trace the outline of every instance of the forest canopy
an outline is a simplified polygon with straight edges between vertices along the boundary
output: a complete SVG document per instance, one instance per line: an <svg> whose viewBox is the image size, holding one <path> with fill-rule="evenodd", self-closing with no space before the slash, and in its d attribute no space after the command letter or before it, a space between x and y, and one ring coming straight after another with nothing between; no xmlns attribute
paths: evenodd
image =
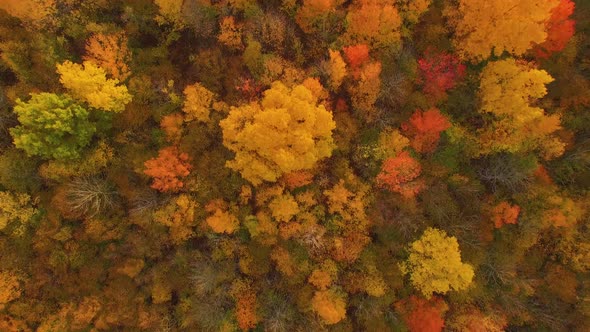
<svg viewBox="0 0 590 332"><path fill-rule="evenodd" d="M590 0L569 0L0 0L0 332L126 331L560 331L587 332L590 319Z"/></svg>

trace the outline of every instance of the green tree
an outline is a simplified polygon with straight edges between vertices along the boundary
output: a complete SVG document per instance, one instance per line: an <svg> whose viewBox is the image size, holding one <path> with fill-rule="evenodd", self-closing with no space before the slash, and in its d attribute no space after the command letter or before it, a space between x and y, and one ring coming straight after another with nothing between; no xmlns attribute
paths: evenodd
<svg viewBox="0 0 590 332"><path fill-rule="evenodd" d="M30 156L39 156L45 159L75 159L79 157L82 149L89 144L91 139L96 131L96 125L89 120L89 112L68 96L48 93L32 94L32 98L26 103L18 99L14 111L18 117L20 125L10 130L16 147L22 149Z"/></svg>

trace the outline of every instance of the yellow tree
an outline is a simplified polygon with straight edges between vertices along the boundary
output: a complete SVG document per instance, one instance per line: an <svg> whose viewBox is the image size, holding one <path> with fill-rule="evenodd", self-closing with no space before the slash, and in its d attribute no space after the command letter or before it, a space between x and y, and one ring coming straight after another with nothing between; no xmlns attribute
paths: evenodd
<svg viewBox="0 0 590 332"><path fill-rule="evenodd" d="M458 6L448 8L447 14L454 29L454 44L460 56L466 59L474 61L482 61L489 57L491 53L498 56L506 51L514 55L522 55L535 44L543 43L547 36L545 22L550 18L552 9L559 4L559 0L506 0L498 1L476 0L458 0Z"/></svg>
<svg viewBox="0 0 590 332"><path fill-rule="evenodd" d="M543 109L530 105L536 100L546 95L547 91L545 85L554 80L545 70L538 70L528 63L509 58L507 59L488 63L482 72L479 91L481 102L480 113L493 115L493 120L489 125L480 130L479 140L481 145L480 154L487 154L497 152L525 152L533 150L540 150L542 156L547 159L561 155L564 149L564 145L554 134L560 127L560 115L545 115Z"/></svg>
<svg viewBox="0 0 590 332"><path fill-rule="evenodd" d="M472 281L474 275L474 271L471 265L461 262L459 246L456 238L447 236L445 232L434 228L427 228L420 239L413 242L408 249L409 255L408 260L400 264L400 268L404 274L409 274L412 285L428 298L434 293L439 293L443 294L451 290L462 290L467 288Z"/></svg>
<svg viewBox="0 0 590 332"><path fill-rule="evenodd" d="M327 71L330 79L329 84L332 91L337 91L345 77L347 73L346 64L343 59L339 51L329 50L330 59L327 66Z"/></svg>
<svg viewBox="0 0 590 332"><path fill-rule="evenodd" d="M292 90L280 82L274 82L269 90L265 91L265 96L261 102L255 102L242 106L232 108L228 117L220 122L223 133L223 142L225 146L235 153L235 158L225 163L227 167L240 172L243 177L254 185L258 185L265 181L274 182L285 173L313 168L319 160L330 156L333 148L332 131L335 127L332 115L323 105L317 105L317 99L309 89L302 85L297 85Z"/></svg>
<svg viewBox="0 0 590 332"><path fill-rule="evenodd" d="M99 33L92 36L86 41L86 53L83 57L84 60L94 62L97 66L102 68L112 77L121 81L126 80L130 74L130 70L127 64L130 60L131 54L127 46L127 38L123 32L108 34Z"/></svg>
<svg viewBox="0 0 590 332"><path fill-rule="evenodd" d="M183 111L185 114L185 121L189 121L196 120L202 122L207 122L209 119L209 115L215 95L199 83L195 83L186 87L183 92L185 96L185 101L183 107Z"/></svg>
<svg viewBox="0 0 590 332"><path fill-rule="evenodd" d="M119 112L123 111L132 98L125 85L119 85L119 80L115 79L107 79L105 70L90 62L86 61L81 65L67 61L62 64L57 64L57 71L60 75L60 81L73 97L88 103L92 107L112 112Z"/></svg>
<svg viewBox="0 0 590 332"><path fill-rule="evenodd" d="M32 207L33 202L28 194L21 193L17 194L8 192L0 191L0 231L4 229L10 223L16 221L19 223L15 230L16 235L20 235L24 229L25 226L33 216L37 213L37 209Z"/></svg>

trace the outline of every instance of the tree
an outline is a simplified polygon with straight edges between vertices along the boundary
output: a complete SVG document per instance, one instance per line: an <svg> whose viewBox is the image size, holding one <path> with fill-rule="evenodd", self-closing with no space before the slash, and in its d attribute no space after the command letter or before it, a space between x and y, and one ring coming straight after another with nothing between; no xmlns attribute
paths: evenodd
<svg viewBox="0 0 590 332"><path fill-rule="evenodd" d="M347 26L347 30L344 38L351 43L362 44L367 44L373 47L382 47L387 46L399 41L401 38L400 30L401 24L401 18L396 7L390 1L382 0L357 0L350 8L346 18Z"/></svg>
<svg viewBox="0 0 590 332"><path fill-rule="evenodd" d="M396 310L402 315L404 321L410 332L441 332L445 324L443 317L444 313L448 310L447 304L441 299L437 297L432 297L429 301L413 295L406 299L398 302L395 305Z"/></svg>
<svg viewBox="0 0 590 332"><path fill-rule="evenodd" d="M412 197L422 190L424 186L423 182L419 180L414 180L421 174L421 167L419 162L410 156L408 152L404 151L395 157L389 158L384 161L381 170L376 179L378 186L401 194L405 197Z"/></svg>
<svg viewBox="0 0 590 332"><path fill-rule="evenodd" d="M131 73L127 64L131 59L131 54L127 46L128 40L123 31L118 33L106 34L100 33L92 35L86 42L86 53L83 57L83 61L89 61L94 63L99 67L103 69L112 77L121 81L127 80Z"/></svg>
<svg viewBox="0 0 590 332"><path fill-rule="evenodd" d="M323 319L326 324L331 325L337 323L346 317L346 302L342 294L333 289L324 290L316 291L312 299L311 305L313 310Z"/></svg>
<svg viewBox="0 0 590 332"><path fill-rule="evenodd" d="M324 26L330 14L336 11L336 6L343 0L304 0L302 5L298 10L295 18L297 23L304 32L310 34L316 31L320 31Z"/></svg>
<svg viewBox="0 0 590 332"><path fill-rule="evenodd" d="M215 233L224 233L231 234L235 232L239 227L239 220L231 213L222 209L217 207L213 209L209 208L208 210L214 213L206 218L206 222L211 228Z"/></svg>
<svg viewBox="0 0 590 332"><path fill-rule="evenodd" d="M360 68L352 72L354 79L355 77L354 84L349 85L348 89L351 96L352 105L355 110L359 111L365 120L371 122L376 119L378 110L375 108L375 104L379 96L381 89L381 81L380 76L382 68L381 63L377 61L373 61L365 64Z"/></svg>
<svg viewBox="0 0 590 332"><path fill-rule="evenodd" d="M18 222L15 233L17 234L21 233L25 226L38 211L33 205L34 202L28 194L17 194L9 192L0 191L0 231L5 229L8 224L14 222Z"/></svg>
<svg viewBox="0 0 590 332"><path fill-rule="evenodd" d="M186 98L183 107L183 111L185 114L185 121L189 121L196 120L202 122L207 122L209 119L209 115L212 104L214 101L215 94L207 89L199 83L195 83L186 87L183 92Z"/></svg>
<svg viewBox="0 0 590 332"><path fill-rule="evenodd" d="M480 114L492 114L492 123L480 130L480 154L488 154L496 152L528 152L539 149L544 159L550 159L562 154L564 150L564 144L553 134L560 128L560 116L557 114L546 116L543 109L531 105L536 100L546 95L547 91L545 85L554 80L546 71L536 69L529 63L518 61L512 58L488 63L481 73L479 92L481 101Z"/></svg>
<svg viewBox="0 0 590 332"><path fill-rule="evenodd" d="M31 94L31 99L26 103L18 99L13 111L17 114L20 125L10 129L16 147L22 149L30 156L39 156L45 159L75 159L79 157L81 150L89 144L96 130L96 125L89 120L89 112L66 95L58 95L47 93Z"/></svg>
<svg viewBox="0 0 590 332"><path fill-rule="evenodd" d="M275 182L282 174L312 168L321 159L330 156L334 145L331 134L335 126L331 113L326 110L323 105L316 105L316 99L310 90L301 85L296 86L291 90L280 82L274 82L260 103L255 102L239 107L232 107L229 116L220 122L223 133L223 142L225 146L235 153L235 158L227 163L227 167L240 172L243 178L257 186L264 181Z"/></svg>
<svg viewBox="0 0 590 332"><path fill-rule="evenodd" d="M117 193L107 181L97 177L80 177L70 182L67 186L66 196L69 212L72 216L83 217L93 217L103 212L111 210L115 207L116 203Z"/></svg>
<svg viewBox="0 0 590 332"><path fill-rule="evenodd" d="M465 290L470 284L474 276L474 271L471 265L461 262L460 253L458 243L455 237L450 237L443 231L429 227L424 232L420 239L413 242L408 249L409 253L408 259L399 265L403 274L409 274L412 285L426 297L429 298L434 293L444 294L451 290Z"/></svg>
<svg viewBox="0 0 590 332"><path fill-rule="evenodd" d="M342 48L346 58L346 59L351 68L353 72L358 70L361 66L370 60L369 51L369 47L365 44L359 44Z"/></svg>
<svg viewBox="0 0 590 332"><path fill-rule="evenodd" d="M402 128L407 136L411 138L411 146L416 150L422 153L427 153L435 150L439 141L441 132L447 129L451 126L450 122L442 115L438 109L433 108L424 112L420 110L416 110L409 120L408 122L402 124Z"/></svg>
<svg viewBox="0 0 590 332"><path fill-rule="evenodd" d="M191 238L194 234L192 227L196 225L196 215L199 205L186 194L181 194L175 198L167 205L154 213L154 219L155 221L168 227L169 229L171 241L175 244L180 244Z"/></svg>
<svg viewBox="0 0 590 332"><path fill-rule="evenodd" d="M568 18L573 14L575 5L571 0L560 0L559 5L553 8L551 12L551 17L545 23L547 33L547 37L544 42L535 45L534 51L537 57L542 58L548 58L551 54L563 50L568 42L574 34L575 30L575 20Z"/></svg>
<svg viewBox="0 0 590 332"><path fill-rule="evenodd" d="M192 167L189 162L189 158L188 154L179 152L177 146L170 146L160 150L157 158L152 158L144 163L145 167L144 174L154 178L154 180L151 186L153 188L163 192L178 192L184 185L180 178L188 176Z"/></svg>
<svg viewBox="0 0 590 332"><path fill-rule="evenodd" d="M21 296L22 291L20 286L19 279L15 273L10 271L0 271L0 308L3 308L5 304L17 299Z"/></svg>
<svg viewBox="0 0 590 332"><path fill-rule="evenodd" d="M332 91L337 91L341 85L347 73L346 68L346 64L343 59L339 51L329 50L329 54L330 58L327 71L330 79L329 84Z"/></svg>
<svg viewBox="0 0 590 332"><path fill-rule="evenodd" d="M0 9L4 10L9 14L22 20L26 23L31 23L35 26L43 26L56 12L56 2L53 0L4 0L0 2Z"/></svg>
<svg viewBox="0 0 590 332"><path fill-rule="evenodd" d="M88 103L92 107L115 113L123 111L132 98L125 85L118 85L120 80L114 79L107 79L105 70L99 67L92 62L86 61L82 65L73 63L68 60L63 63L57 65L57 71L60 75L60 81L73 97L77 99Z"/></svg>
<svg viewBox="0 0 590 332"><path fill-rule="evenodd" d="M502 201L492 209L492 217L494 224L494 228L500 228L506 224L516 224L520 210L520 206L516 205L511 206L508 202Z"/></svg>
<svg viewBox="0 0 590 332"><path fill-rule="evenodd" d="M458 0L458 7L452 7L447 11L451 24L455 27L453 42L458 54L464 59L478 62L486 59L492 54L498 57L505 51L516 56L522 55L536 43L543 43L547 36L545 22L549 20L552 9L558 5L559 0L548 0L544 1L532 0L513 0L497 1L475 0Z"/></svg>
<svg viewBox="0 0 590 332"><path fill-rule="evenodd" d="M221 19L220 26L220 33L218 37L218 41L223 44L230 48L238 50L242 50L244 47L242 40L243 29L242 25L236 23L234 16L228 16Z"/></svg>
<svg viewBox="0 0 590 332"><path fill-rule="evenodd" d="M457 81L461 79L465 74L465 67L456 56L445 52L434 54L429 52L422 58L418 60L418 66L421 76L420 80L424 87L423 89L425 93L434 98L434 101L438 101L444 98L447 91L455 86Z"/></svg>

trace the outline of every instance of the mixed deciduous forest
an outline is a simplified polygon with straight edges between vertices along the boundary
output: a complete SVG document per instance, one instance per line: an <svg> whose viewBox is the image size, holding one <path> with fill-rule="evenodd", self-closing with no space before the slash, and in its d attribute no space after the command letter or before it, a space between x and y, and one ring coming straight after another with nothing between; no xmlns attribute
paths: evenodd
<svg viewBox="0 0 590 332"><path fill-rule="evenodd" d="M590 0L0 0L0 331L350 331L475 331L590 331Z"/></svg>

